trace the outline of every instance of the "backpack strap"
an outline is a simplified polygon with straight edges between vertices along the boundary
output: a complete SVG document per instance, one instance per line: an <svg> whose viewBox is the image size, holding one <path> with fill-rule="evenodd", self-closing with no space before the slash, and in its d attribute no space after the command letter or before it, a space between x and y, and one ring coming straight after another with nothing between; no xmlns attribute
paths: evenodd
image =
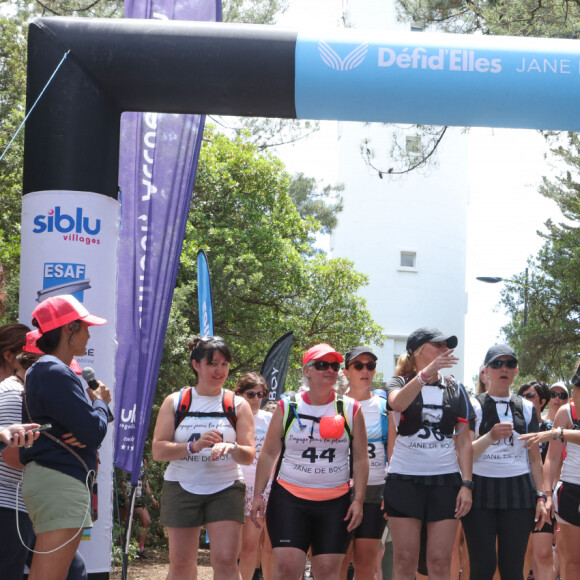
<svg viewBox="0 0 580 580"><path fill-rule="evenodd" d="M344 424L345 430L349 441L349 463L350 479L354 478L353 477L353 441L351 429L346 416L344 412L344 396L340 393L336 393L335 400L335 407L338 415L339 414L345 419Z"/></svg>
<svg viewBox="0 0 580 580"><path fill-rule="evenodd" d="M281 466L285 450L285 442L287 434L292 424L295 420L300 421L297 411L296 391L287 391L281 398L287 406L283 419L283 433L281 443L281 448L273 479L273 482L277 480Z"/></svg>
<svg viewBox="0 0 580 580"><path fill-rule="evenodd" d="M580 424L575 406L574 400L570 400L570 415L572 420L573 428L574 429L580 429Z"/></svg>
<svg viewBox="0 0 580 580"><path fill-rule="evenodd" d="M192 387L185 387L180 390L178 400L177 409L175 413L175 430L187 415L191 404L192 392Z"/></svg>
<svg viewBox="0 0 580 580"><path fill-rule="evenodd" d="M233 391L225 389L222 389L222 407L226 417L230 423L232 427L236 430L237 422L237 417L234 399L235 395Z"/></svg>
<svg viewBox="0 0 580 580"><path fill-rule="evenodd" d="M236 430L237 422L237 417L234 398L235 396L234 392L226 389L222 389L222 411L212 412L193 412L189 410L191 405L192 395L192 387L184 387L179 394L177 409L175 413L175 430L185 417L226 417L233 428Z"/></svg>

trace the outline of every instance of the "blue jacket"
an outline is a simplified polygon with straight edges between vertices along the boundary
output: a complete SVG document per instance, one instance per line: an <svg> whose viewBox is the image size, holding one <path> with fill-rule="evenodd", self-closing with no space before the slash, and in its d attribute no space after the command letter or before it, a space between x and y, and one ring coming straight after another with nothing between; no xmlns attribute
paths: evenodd
<svg viewBox="0 0 580 580"><path fill-rule="evenodd" d="M77 440L86 445L86 448L73 447L74 451L82 458L90 469L95 469L96 465L97 450L106 435L108 421L107 404L98 398L91 404L87 399L81 381L71 369L61 361L51 356L44 356L30 368L26 377L26 400L31 420L40 424L51 423L52 427L48 432L60 439L66 433L73 433ZM42 433L31 448L20 448L20 458L23 464L34 461L43 466L57 470L85 482L86 471L78 459L66 449ZM29 422L27 410L23 402L23 422Z"/></svg>

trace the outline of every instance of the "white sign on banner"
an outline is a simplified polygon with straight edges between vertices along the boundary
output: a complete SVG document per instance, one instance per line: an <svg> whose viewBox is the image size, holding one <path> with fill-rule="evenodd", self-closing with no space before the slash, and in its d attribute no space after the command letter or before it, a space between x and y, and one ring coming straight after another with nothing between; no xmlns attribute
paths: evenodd
<svg viewBox="0 0 580 580"><path fill-rule="evenodd" d="M48 297L63 294L72 294L93 314L106 318L108 322L103 327L91 327L85 357L76 357L81 367L93 367L97 378L109 387L114 398L114 365L116 349L116 285L119 230L119 204L117 200L97 193L68 191L40 191L23 196L21 245L20 316L21 323L31 326L31 313L38 304ZM93 528L85 532L80 550L86 562L88 573L109 572L111 560L113 455L113 428L110 422L107 436L99 451L98 489L99 493L99 517Z"/></svg>

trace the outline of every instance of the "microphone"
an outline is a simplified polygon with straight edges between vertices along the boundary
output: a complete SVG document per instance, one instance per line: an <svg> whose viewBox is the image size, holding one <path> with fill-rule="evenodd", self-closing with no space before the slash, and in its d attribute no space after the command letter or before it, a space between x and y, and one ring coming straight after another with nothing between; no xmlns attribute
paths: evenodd
<svg viewBox="0 0 580 580"><path fill-rule="evenodd" d="M95 390L99 387L96 377L94 369L91 367L86 367L82 369L82 375L83 379L87 382L88 386L91 390ZM107 406L108 416L108 422L114 422L114 417L112 413Z"/></svg>

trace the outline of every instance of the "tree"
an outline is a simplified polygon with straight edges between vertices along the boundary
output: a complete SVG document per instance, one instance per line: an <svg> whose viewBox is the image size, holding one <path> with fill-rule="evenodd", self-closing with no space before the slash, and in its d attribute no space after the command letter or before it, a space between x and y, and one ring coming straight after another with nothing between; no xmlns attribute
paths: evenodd
<svg viewBox="0 0 580 580"><path fill-rule="evenodd" d="M14 321L17 315L20 250L21 200L23 132L18 135L8 150L8 145L24 119L26 74L26 33L18 19L6 17L0 19L0 33L2 37L0 49L0 155L6 152L0 164L0 198L2 202L2 210L0 214L0 266L4 272L5 282L0 281L0 293L6 294L6 318Z"/></svg>
<svg viewBox="0 0 580 580"><path fill-rule="evenodd" d="M339 350L346 350L356 343L381 343L381 330L372 320L364 301L356 292L367 283L367 277L354 271L350 260L330 259L312 249L310 241L321 225L311 216L301 217L290 197L290 178L279 161L239 138L232 140L208 127L202 150L175 294L160 377L161 397L191 380L191 371L184 362L187 340L199 330L196 295L195 262L198 249L203 248L208 252L212 282L215 332L226 339L234 354L232 376L250 370L258 370L270 345L288 330L295 330L289 384L296 384L301 366L301 355L312 344L326 340Z"/></svg>
<svg viewBox="0 0 580 580"><path fill-rule="evenodd" d="M398 0L399 15L405 20L422 24L426 27L433 27L444 31L467 34L479 32L484 34L522 36L576 38L578 33L578 25L580 18L580 4L575 0L513 0L508 2L479 0L464 2L457 0Z"/></svg>
<svg viewBox="0 0 580 580"><path fill-rule="evenodd" d="M328 185L319 190L317 181L313 178L306 177L303 173L299 173L292 177L289 190L289 194L297 210L302 217L313 216L320 224L320 233L325 234L330 234L336 226L338 222L338 215L343 209L343 197L338 193L344 189L343 185L332 186Z"/></svg>
<svg viewBox="0 0 580 580"><path fill-rule="evenodd" d="M540 193L556 202L568 221L556 224L550 220L546 221L547 233L538 233L546 241L537 256L529 262L527 281L524 273L507 282L502 294L502 302L512 317L512 321L502 329L507 339L521 356L520 363L523 371L545 381L550 381L571 376L574 363L580 351L580 267L580 141L578 134L570 133L564 138L564 142L551 151L566 164L567 170L559 177L553 181L544 178ZM527 304L527 325L523 325L523 308Z"/></svg>

